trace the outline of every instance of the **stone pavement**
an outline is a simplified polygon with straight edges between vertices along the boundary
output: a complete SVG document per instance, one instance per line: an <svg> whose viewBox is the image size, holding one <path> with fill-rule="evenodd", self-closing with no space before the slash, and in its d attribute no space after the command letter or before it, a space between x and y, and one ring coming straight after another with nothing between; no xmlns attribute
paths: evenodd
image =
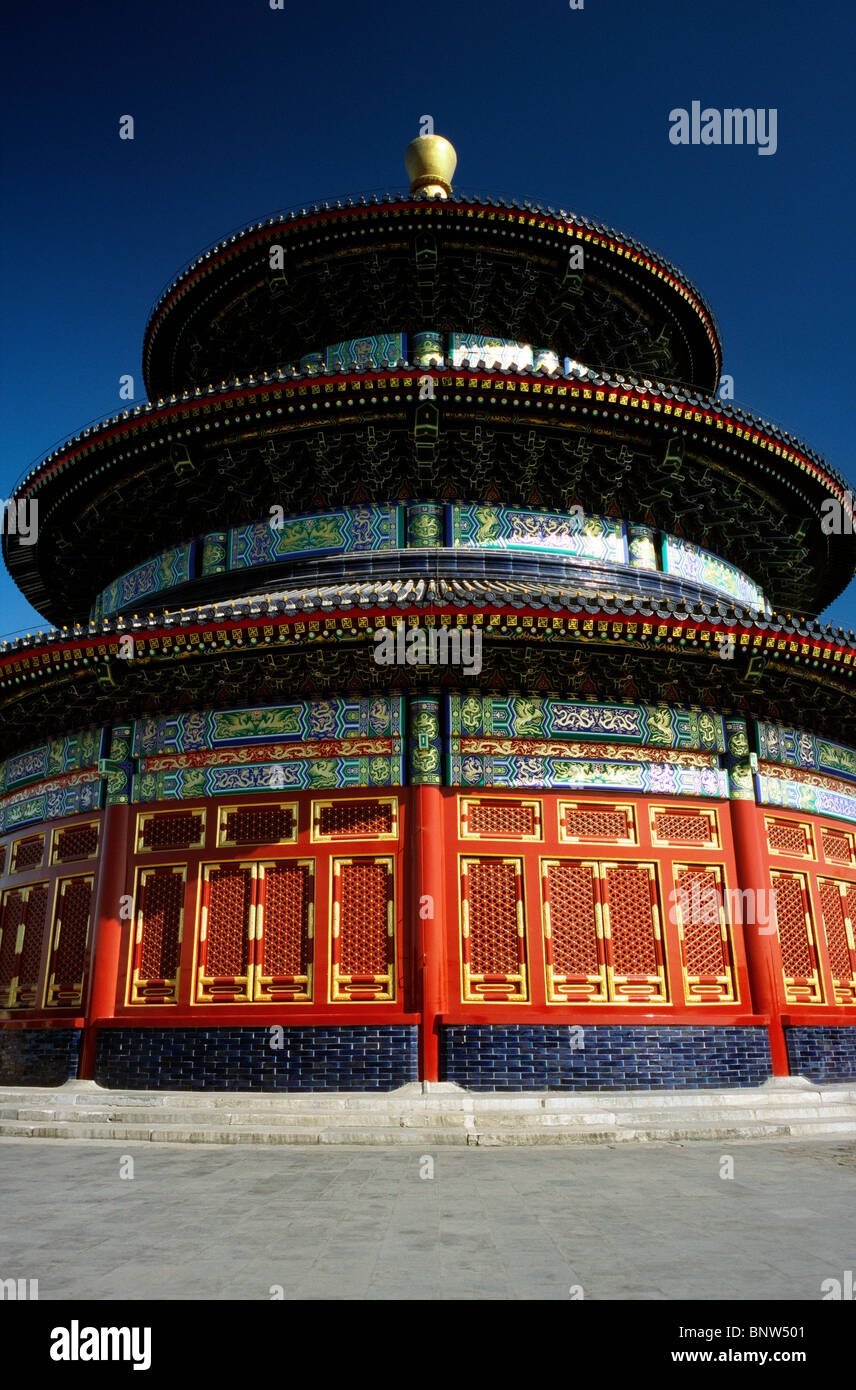
<svg viewBox="0 0 856 1390"><path fill-rule="evenodd" d="M837 1140L625 1145L599 1148L405 1149L192 1146L5 1139L0 1142L0 1278L38 1278L40 1299L271 1299L271 1286L281 1285L284 1299L568 1299L571 1286L581 1286L586 1299L820 1300L822 1281L856 1269L856 1142ZM720 1177L726 1154L734 1160L734 1178ZM134 1178L119 1177L128 1155L134 1159Z"/></svg>

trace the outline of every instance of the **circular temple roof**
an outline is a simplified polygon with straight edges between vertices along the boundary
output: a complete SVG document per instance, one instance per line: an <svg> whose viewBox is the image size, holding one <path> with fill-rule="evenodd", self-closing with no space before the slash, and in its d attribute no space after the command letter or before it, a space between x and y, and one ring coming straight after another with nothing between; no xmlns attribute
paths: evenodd
<svg viewBox="0 0 856 1390"><path fill-rule="evenodd" d="M791 436L727 403L654 384L588 373L585 378L496 369L397 369L329 374L270 374L124 412L70 440L27 474L14 496L39 503L38 541L27 546L18 535L3 533L3 549L10 572L31 603L53 623L80 620L105 586L160 548L267 514L274 503L291 512L406 497L497 500L509 505L606 512L678 534L745 570L778 609L818 613L846 586L856 567L856 534L826 534L822 526L824 501L835 498L846 513L853 505L846 483L825 461ZM418 381L427 376L436 384L434 400L420 403Z"/></svg>
<svg viewBox="0 0 856 1390"><path fill-rule="evenodd" d="M296 360L314 342L332 342L378 331L418 331L431 326L538 342L598 367L717 389L722 353L713 313L696 288L675 266L629 237L577 215L492 197L431 198L407 193L305 208L246 227L193 260L161 296L147 324L142 362L148 391L155 397Z"/></svg>
<svg viewBox="0 0 856 1390"><path fill-rule="evenodd" d="M324 694L388 690L391 683L412 690L459 686L456 671L410 666L394 674L373 660L373 634L380 623L442 621L484 628L481 688L593 699L707 704L737 715L770 718L801 727L808 709L817 734L852 740L856 707L856 651L851 640L815 623L747 612L732 604L581 593L555 583L405 579L301 588L133 620L120 619L37 636L0 647L0 756L26 744L36 726L47 739L68 729L113 720L118 707L126 720L221 705L276 703L304 690ZM122 659L121 636L133 638L133 659Z"/></svg>
<svg viewBox="0 0 856 1390"><path fill-rule="evenodd" d="M145 328L144 377L154 400L82 431L25 473L13 498L38 505L38 537L2 533L5 562L21 590L49 620L74 626L0 647L1 753L22 743L36 725L46 735L96 719L280 697L302 690L374 689L391 677L372 662L369 638L387 614L484 627L484 683L502 688L575 693L586 699L699 701L800 725L809 709L818 732L852 737L856 659L852 638L790 613L822 611L856 571L852 494L840 474L792 435L717 397L722 352L713 313L683 272L647 247L601 223L524 201L450 191L455 151L440 137L412 142L414 191L304 207L243 228L194 259L161 295ZM591 574L502 571L502 560L469 575L450 561L431 578L403 557L398 575L358 565L330 586L317 574L272 574L266 595L82 624L99 593L161 549L260 518L276 505L293 514L405 499L450 502L474 497L510 507L596 513L675 535L742 570L779 611L741 607L665 577L631 581L618 564ZM323 363L318 345L448 334L540 346L530 368ZM437 676L411 667L396 679L416 688ZM822 522L831 500L845 521L833 535ZM134 637L134 660L123 660L118 637ZM191 604L212 595L207 588L183 593Z"/></svg>

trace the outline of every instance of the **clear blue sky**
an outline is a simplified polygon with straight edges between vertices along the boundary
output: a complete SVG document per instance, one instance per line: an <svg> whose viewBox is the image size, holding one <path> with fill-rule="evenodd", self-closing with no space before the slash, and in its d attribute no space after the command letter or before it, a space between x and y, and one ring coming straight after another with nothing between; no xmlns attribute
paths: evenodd
<svg viewBox="0 0 856 1390"><path fill-rule="evenodd" d="M354 4L287 1L281 12L264 0L49 3L7 10L2 96L2 438L0 496L6 496L23 468L85 423L120 409L119 376L131 372L142 399L141 344L145 320L161 288L187 260L220 236L275 210L329 195L405 186L402 154L424 113L457 145L461 187L535 196L604 220L659 249L686 271L716 312L737 400L800 435L856 484L853 435L854 319L854 8L849 0L724 0L701 8L681 0L586 0L581 11L560 0ZM709 107L777 108L779 149L770 157L748 147L671 145L668 112L697 100ZM0 634L44 626L1 572ZM856 585L825 616L856 629ZM119 140L119 119L129 113L135 120L135 141Z"/></svg>

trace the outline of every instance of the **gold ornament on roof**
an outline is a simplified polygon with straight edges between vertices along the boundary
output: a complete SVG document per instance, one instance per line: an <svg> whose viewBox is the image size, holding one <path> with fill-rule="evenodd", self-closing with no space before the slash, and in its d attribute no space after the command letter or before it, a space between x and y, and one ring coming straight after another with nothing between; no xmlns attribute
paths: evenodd
<svg viewBox="0 0 856 1390"><path fill-rule="evenodd" d="M420 135L412 141L405 153L405 164L410 183L410 193L421 192L429 197L446 199L451 195L451 180L457 165L456 151L449 141L438 134Z"/></svg>

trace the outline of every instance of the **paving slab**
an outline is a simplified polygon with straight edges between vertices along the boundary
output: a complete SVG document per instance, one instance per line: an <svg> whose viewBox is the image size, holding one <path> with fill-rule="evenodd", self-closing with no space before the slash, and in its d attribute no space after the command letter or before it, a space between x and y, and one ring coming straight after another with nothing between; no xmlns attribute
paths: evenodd
<svg viewBox="0 0 856 1390"><path fill-rule="evenodd" d="M820 1300L822 1282L856 1268L856 1140L835 1140L623 1145L610 1148L429 1148L435 1177L420 1178L422 1152L404 1148L253 1146L233 1148L136 1143L120 1150L134 1158L134 1179L122 1179L115 1142L0 1139L0 1278L39 1278L40 1299L270 1299L271 1285L283 1285L285 1300L568 1300L570 1287L581 1284L587 1299ZM734 1158L734 1178L719 1177L724 1153Z"/></svg>

